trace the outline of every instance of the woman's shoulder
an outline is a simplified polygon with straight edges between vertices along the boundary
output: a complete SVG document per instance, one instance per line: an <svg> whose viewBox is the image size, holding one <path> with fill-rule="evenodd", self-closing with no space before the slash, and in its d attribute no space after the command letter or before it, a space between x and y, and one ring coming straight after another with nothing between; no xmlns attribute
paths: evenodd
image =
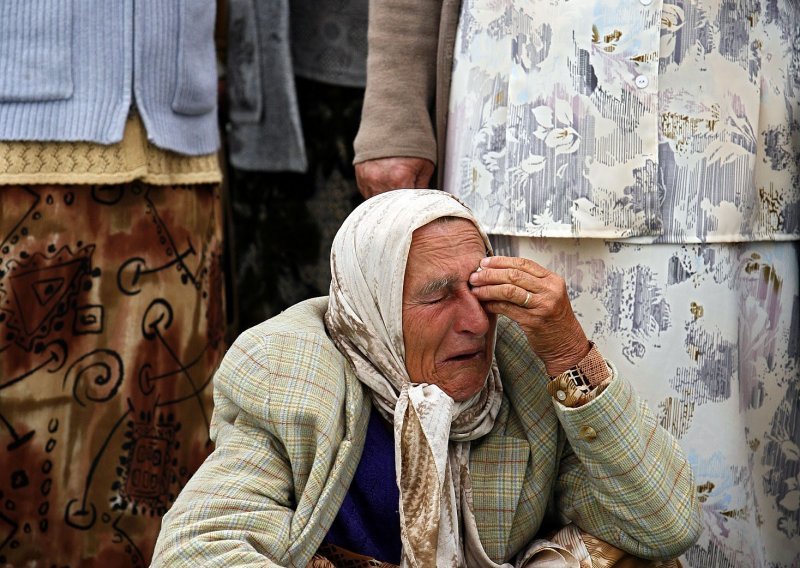
<svg viewBox="0 0 800 568"><path fill-rule="evenodd" d="M348 362L328 336L323 320L327 305L327 297L321 297L300 302L276 316L243 332L235 341L226 354L215 378L215 390L219 390L232 400L260 400L265 402L272 398L294 398L300 392L312 398L321 393L337 402L346 395Z"/></svg>

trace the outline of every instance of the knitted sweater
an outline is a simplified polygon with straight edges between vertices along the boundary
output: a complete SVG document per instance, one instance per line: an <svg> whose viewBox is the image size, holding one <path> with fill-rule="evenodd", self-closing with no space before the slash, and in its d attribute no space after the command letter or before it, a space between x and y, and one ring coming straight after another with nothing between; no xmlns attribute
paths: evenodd
<svg viewBox="0 0 800 568"><path fill-rule="evenodd" d="M149 140L159 147L190 155L208 154L215 151L219 144L216 115L217 76L213 36L215 17L215 0L122 0L114 3L103 0L26 0L26 2L0 2L0 140L65 141L84 141L109 144L121 141L129 109L135 104L147 130Z"/></svg>

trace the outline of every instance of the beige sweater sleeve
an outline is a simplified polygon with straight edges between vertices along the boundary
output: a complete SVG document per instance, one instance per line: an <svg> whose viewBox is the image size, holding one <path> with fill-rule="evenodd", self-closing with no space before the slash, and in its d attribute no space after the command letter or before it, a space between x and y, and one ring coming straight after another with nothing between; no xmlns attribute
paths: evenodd
<svg viewBox="0 0 800 568"><path fill-rule="evenodd" d="M385 157L421 157L436 162L436 142L431 114L433 108L436 74L436 63L441 0L370 0L369 13L367 83L360 126L354 142L355 156L354 163Z"/></svg>

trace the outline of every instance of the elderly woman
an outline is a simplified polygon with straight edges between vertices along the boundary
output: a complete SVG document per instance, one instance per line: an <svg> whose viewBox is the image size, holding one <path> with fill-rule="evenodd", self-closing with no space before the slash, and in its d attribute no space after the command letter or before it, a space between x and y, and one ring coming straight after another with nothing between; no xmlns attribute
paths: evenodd
<svg viewBox="0 0 800 568"><path fill-rule="evenodd" d="M229 350L215 379L215 411L211 429L217 447L165 516L153 563L157 566L281 566L382 565L495 567L502 566L589 566L589 557L602 555L608 563L627 554L658 560L676 557L697 539L699 522L690 467L671 436L661 428L631 387L589 342L571 310L563 280L529 260L491 256L490 242L467 208L445 192L416 190L385 193L362 204L346 220L333 243L331 297L305 301L243 334Z"/></svg>

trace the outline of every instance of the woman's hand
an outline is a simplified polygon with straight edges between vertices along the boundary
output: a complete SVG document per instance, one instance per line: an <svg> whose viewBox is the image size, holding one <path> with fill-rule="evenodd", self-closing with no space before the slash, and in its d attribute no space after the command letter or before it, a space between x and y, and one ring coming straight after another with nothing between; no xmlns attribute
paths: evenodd
<svg viewBox="0 0 800 568"><path fill-rule="evenodd" d="M355 165L356 180L360 193L366 199L384 192L396 189L413 189L428 188L434 169L434 163L424 158L406 157L393 157L368 160Z"/></svg>
<svg viewBox="0 0 800 568"><path fill-rule="evenodd" d="M470 277L473 292L489 312L504 315L517 322L524 332L533 351L542 359L549 375L555 376L576 365L588 354L591 346L571 307L565 282L560 276L548 270L531 260L522 258L497 256L482 259L480 266Z"/></svg>

